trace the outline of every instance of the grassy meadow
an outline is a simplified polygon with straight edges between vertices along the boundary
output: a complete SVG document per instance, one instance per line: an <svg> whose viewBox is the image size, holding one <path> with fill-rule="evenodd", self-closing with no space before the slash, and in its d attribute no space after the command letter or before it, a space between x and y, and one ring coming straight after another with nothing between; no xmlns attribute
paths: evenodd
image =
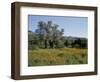
<svg viewBox="0 0 100 82"><path fill-rule="evenodd" d="M87 64L87 57L88 57L87 53L87 49L77 48L57 48L55 49L40 49L32 50L28 50L28 66L39 66L54 65L64 65L79 64Z"/></svg>

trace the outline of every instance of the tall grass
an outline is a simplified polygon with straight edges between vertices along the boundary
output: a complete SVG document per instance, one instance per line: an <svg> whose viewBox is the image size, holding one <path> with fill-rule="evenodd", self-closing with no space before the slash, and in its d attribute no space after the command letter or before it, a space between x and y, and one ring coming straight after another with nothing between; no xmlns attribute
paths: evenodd
<svg viewBox="0 0 100 82"><path fill-rule="evenodd" d="M83 49L73 48L60 48L58 49L44 49L30 50L28 52L28 66L38 66L53 65L63 65L78 64L87 64L87 49Z"/></svg>

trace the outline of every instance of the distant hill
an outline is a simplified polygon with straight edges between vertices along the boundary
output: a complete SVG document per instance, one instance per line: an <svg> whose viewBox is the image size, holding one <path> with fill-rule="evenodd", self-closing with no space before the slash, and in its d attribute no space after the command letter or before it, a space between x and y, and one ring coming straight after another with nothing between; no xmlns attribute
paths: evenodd
<svg viewBox="0 0 100 82"><path fill-rule="evenodd" d="M67 40L73 40L82 39L86 39L88 38L78 37L68 36L64 36L64 39Z"/></svg>

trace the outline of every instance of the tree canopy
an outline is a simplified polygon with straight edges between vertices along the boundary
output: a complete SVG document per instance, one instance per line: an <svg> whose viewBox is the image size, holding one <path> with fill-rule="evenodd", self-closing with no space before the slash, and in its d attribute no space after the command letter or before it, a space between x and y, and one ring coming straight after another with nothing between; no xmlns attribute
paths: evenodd
<svg viewBox="0 0 100 82"><path fill-rule="evenodd" d="M64 32L64 29L59 29L59 25L57 24L55 24L51 21L43 22L45 21L39 21L37 25L37 29L34 31L36 32L28 31L28 41L29 49L40 48L58 48L69 47L73 47L86 48L87 46L87 39L85 38L75 38L74 41L72 37L72 40L68 39L65 38L68 36L63 36Z"/></svg>

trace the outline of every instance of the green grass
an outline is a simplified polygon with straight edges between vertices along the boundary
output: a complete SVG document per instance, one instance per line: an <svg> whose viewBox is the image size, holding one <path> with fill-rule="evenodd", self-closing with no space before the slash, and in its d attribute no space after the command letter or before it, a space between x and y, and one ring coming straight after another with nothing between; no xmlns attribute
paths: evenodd
<svg viewBox="0 0 100 82"><path fill-rule="evenodd" d="M38 66L53 65L63 65L78 64L87 64L87 49L83 49L73 48L61 48L59 49L44 49L30 50L28 52L28 66Z"/></svg>

